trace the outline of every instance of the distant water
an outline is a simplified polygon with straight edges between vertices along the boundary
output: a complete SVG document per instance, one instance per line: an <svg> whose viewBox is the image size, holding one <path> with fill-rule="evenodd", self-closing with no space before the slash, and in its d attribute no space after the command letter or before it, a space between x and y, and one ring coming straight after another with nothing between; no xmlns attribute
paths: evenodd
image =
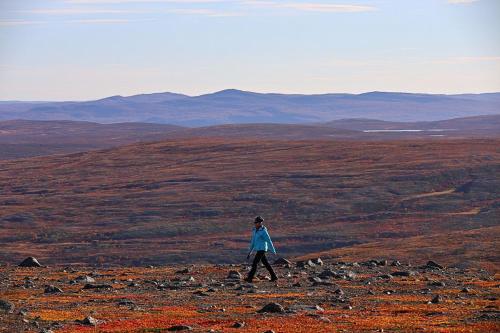
<svg viewBox="0 0 500 333"><path fill-rule="evenodd" d="M457 129L430 129L426 130L418 129L392 129L384 130L386 129L383 129L379 130L363 130L363 132L368 133L379 133L402 132L439 132L450 131L454 131Z"/></svg>

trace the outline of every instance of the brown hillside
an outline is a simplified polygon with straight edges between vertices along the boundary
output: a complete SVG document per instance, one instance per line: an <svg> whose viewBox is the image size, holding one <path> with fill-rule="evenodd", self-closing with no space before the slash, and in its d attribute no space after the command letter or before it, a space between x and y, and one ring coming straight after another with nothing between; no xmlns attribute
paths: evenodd
<svg viewBox="0 0 500 333"><path fill-rule="evenodd" d="M344 249L338 255L369 253L363 246L401 244L398 258L419 262L438 255L449 264L495 266L498 258L485 251L498 246L498 217L500 206L500 140L473 140L378 142L301 141L239 141L199 139L136 144L119 148L76 154L0 162L0 244L0 261L16 262L28 255L35 255L48 263L68 263L141 265L176 262L241 262L246 255L252 219L257 214L263 215L280 255L298 256L334 249ZM455 242L468 241L459 251L449 251L445 237L451 233ZM385 257L384 252L372 252L373 256ZM467 241L470 233L476 235Z"/></svg>

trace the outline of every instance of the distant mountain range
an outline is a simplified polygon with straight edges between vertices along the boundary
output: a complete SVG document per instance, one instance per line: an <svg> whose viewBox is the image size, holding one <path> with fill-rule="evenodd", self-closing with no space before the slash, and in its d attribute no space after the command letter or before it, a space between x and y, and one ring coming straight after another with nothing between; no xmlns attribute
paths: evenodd
<svg viewBox="0 0 500 333"><path fill-rule="evenodd" d="M167 124L193 127L229 124L266 123L299 124L325 122L343 119L362 118L398 122L413 122L445 120L452 118L483 115L500 114L500 93L445 95L381 92L372 92L360 94L324 94L314 95L258 93L230 89L198 96L190 96L168 92L164 93L144 94L126 97L114 96L94 101L76 102L30 102L8 101L0 102L0 120L24 119L29 120L63 120L86 121L101 123L138 122Z"/></svg>

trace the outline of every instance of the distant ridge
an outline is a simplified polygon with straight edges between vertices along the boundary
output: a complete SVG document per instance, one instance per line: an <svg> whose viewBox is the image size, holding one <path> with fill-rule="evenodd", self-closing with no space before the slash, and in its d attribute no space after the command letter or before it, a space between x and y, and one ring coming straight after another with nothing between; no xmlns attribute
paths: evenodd
<svg viewBox="0 0 500 333"><path fill-rule="evenodd" d="M439 121L453 118L500 114L500 93L446 95L396 92L370 92L359 94L336 93L307 95L299 94L259 93L234 89L228 89L198 96L189 96L170 92L134 95L130 96L112 96L93 101L75 102L0 102L0 120L20 119L33 120L64 120L87 121L102 123L139 122L169 124L191 127L231 124L261 123L300 124L334 121L341 119L363 118L397 122Z"/></svg>

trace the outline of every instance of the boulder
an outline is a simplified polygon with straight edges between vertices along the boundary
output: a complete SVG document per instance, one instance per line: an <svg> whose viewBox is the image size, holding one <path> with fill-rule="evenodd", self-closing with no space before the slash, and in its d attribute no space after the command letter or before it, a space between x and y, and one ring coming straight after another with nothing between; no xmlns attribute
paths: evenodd
<svg viewBox="0 0 500 333"><path fill-rule="evenodd" d="M237 280L241 280L242 278L242 276L240 272L236 270L230 270L228 274L227 279Z"/></svg>
<svg viewBox="0 0 500 333"><path fill-rule="evenodd" d="M166 330L170 331L179 331L188 330L192 330L192 327L184 325L174 325L176 326L172 326Z"/></svg>
<svg viewBox="0 0 500 333"><path fill-rule="evenodd" d="M281 258L276 259L273 264L276 265L282 266L287 265L291 265L291 262L288 260L284 258L280 257Z"/></svg>
<svg viewBox="0 0 500 333"><path fill-rule="evenodd" d="M433 297L431 301L430 302L430 303L437 304L441 302L442 300L441 296L437 295L434 297Z"/></svg>
<svg viewBox="0 0 500 333"><path fill-rule="evenodd" d="M12 303L6 300L1 300L0 298L0 313L11 313L14 311L15 307Z"/></svg>
<svg viewBox="0 0 500 333"><path fill-rule="evenodd" d="M82 288L85 289L113 289L113 286L109 284L84 284L86 285Z"/></svg>
<svg viewBox="0 0 500 333"><path fill-rule="evenodd" d="M32 257L28 257L19 264L19 267L40 267L42 266L38 261L36 258Z"/></svg>
<svg viewBox="0 0 500 333"><path fill-rule="evenodd" d="M443 269L444 267L435 262L431 260L430 262L429 260L425 266L425 268L430 268Z"/></svg>
<svg viewBox="0 0 500 333"><path fill-rule="evenodd" d="M305 261L301 261L297 262L296 266L300 268L311 267L313 267L317 265L311 260L307 260Z"/></svg>
<svg viewBox="0 0 500 333"><path fill-rule="evenodd" d="M282 305L281 305L277 303L270 303L266 305L261 309L256 312L260 313L284 313L285 311Z"/></svg>
<svg viewBox="0 0 500 333"><path fill-rule="evenodd" d="M322 258L317 257L319 258L312 259L312 262L316 265L323 266L324 263L323 262L321 259Z"/></svg>
<svg viewBox="0 0 500 333"><path fill-rule="evenodd" d="M395 277L408 277L413 276L417 273L413 271L396 271L389 274Z"/></svg>
<svg viewBox="0 0 500 333"><path fill-rule="evenodd" d="M78 276L75 280L76 282L81 283L92 283L96 282L95 279L89 276L85 275L86 276Z"/></svg>
<svg viewBox="0 0 500 333"><path fill-rule="evenodd" d="M98 323L96 319L90 316L89 316L81 320L76 320L76 322L83 325L96 326Z"/></svg>
<svg viewBox="0 0 500 333"><path fill-rule="evenodd" d="M50 285L45 288L44 293L48 294L61 293L63 292L60 288L53 285Z"/></svg>
<svg viewBox="0 0 500 333"><path fill-rule="evenodd" d="M235 328L241 328L245 326L245 322L235 322L232 327Z"/></svg>

